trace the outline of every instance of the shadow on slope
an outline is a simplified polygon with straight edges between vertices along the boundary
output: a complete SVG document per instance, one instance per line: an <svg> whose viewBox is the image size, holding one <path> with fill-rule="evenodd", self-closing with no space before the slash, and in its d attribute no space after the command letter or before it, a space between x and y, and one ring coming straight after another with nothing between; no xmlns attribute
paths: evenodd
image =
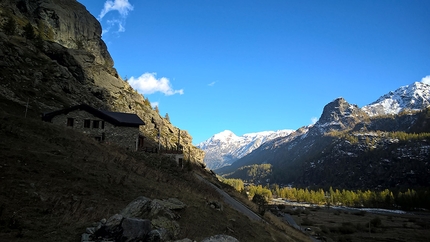
<svg viewBox="0 0 430 242"><path fill-rule="evenodd" d="M6 105L2 105L0 111L0 193L0 237L6 241L78 241L85 228L95 222L119 212L130 202L139 196L162 199L175 197L189 205L180 214L181 238L187 237L197 241L214 234L227 234L235 237L241 241L293 241L287 235L268 225L251 221L228 206L221 212L208 207L208 201L224 202L210 186L196 180L192 172L198 172L207 177L210 176L200 167L190 167L190 169L180 169L171 161L161 156L142 153L128 153L121 148L99 143L76 131L40 121L39 119L19 117L5 113ZM34 112L31 116L37 116Z"/></svg>

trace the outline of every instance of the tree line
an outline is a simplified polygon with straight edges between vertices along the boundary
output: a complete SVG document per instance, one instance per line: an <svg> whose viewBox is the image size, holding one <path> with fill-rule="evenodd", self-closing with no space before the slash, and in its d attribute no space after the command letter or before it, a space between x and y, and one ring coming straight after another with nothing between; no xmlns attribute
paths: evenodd
<svg viewBox="0 0 430 242"><path fill-rule="evenodd" d="M404 191L392 191L388 189L380 191L362 190L358 190L334 189L331 187L327 190L322 189L312 190L300 188L286 187L280 187L276 184L268 185L251 185L245 186L244 182L240 179L221 179L224 183L228 184L238 191L247 194L249 199L253 199L254 195L259 195L263 197L268 201L274 197L287 199L291 201L310 203L318 205L331 206L365 207L374 208L400 209L409 210L417 208L425 208L430 209L430 191L427 189L420 190L408 189Z"/></svg>

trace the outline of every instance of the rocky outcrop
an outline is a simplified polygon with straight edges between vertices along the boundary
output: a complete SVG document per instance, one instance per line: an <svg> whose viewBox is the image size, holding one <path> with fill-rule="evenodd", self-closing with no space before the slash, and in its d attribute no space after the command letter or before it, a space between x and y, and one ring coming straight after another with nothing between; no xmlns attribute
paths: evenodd
<svg viewBox="0 0 430 242"><path fill-rule="evenodd" d="M92 54L95 58L96 63L112 68L113 66L113 61L102 38L101 40L102 29L100 24L95 17L90 14L81 4L74 0L4 0L2 4L6 9L13 12L17 17L25 22L30 22L39 34L40 33L46 39L57 43L69 49L82 49Z"/></svg>
<svg viewBox="0 0 430 242"><path fill-rule="evenodd" d="M86 103L98 109L121 112L135 113L147 124L141 127L141 131L144 135L146 144L156 146L158 141L157 136L159 128L162 138L162 146L169 149L175 149L179 141L184 151L184 159L203 165L204 152L192 145L192 138L187 131L179 129L152 109L147 100L120 77L114 67L114 63L101 36L101 25L79 2L72 0L5 0L0 2L0 23L5 23L9 18L13 18L17 24L15 35L7 35L0 31L0 67L2 75L0 79L0 96L23 107L28 104L28 108L35 113L48 112L79 104ZM24 27L28 22L32 25L36 33L41 35L43 39L42 43L38 43L34 40L25 39Z"/></svg>
<svg viewBox="0 0 430 242"><path fill-rule="evenodd" d="M214 235L216 236L212 236L201 241L204 242L240 242L237 239L231 236L225 235Z"/></svg>
<svg viewBox="0 0 430 242"><path fill-rule="evenodd" d="M329 103L324 107L323 112L320 118L313 128L310 133L317 131L318 134L323 134L331 130L342 130L354 128L356 124L368 118L368 115L363 111L356 105L349 104L344 98L338 98L333 101Z"/></svg>
<svg viewBox="0 0 430 242"><path fill-rule="evenodd" d="M130 203L118 214L112 216L108 219L102 219L92 227L87 228L85 233L81 235L81 242L100 241L146 241L150 242L155 241L160 242L165 241L192 242L193 240L186 238L177 241L180 231L180 226L177 220L180 218L175 211L183 210L188 206L176 198L170 198L165 200L151 199L141 196ZM225 235L215 235L202 240L202 242L237 242L238 240L233 237Z"/></svg>
<svg viewBox="0 0 430 242"><path fill-rule="evenodd" d="M89 227L83 235L81 241L100 241L104 240L125 241L137 241L141 240L150 241L170 241L176 239L180 232L180 227L177 221L179 217L174 211L185 209L188 206L175 198L171 198L166 200L150 199L142 196L133 201L118 214L113 215L108 219L103 219L93 227Z"/></svg>

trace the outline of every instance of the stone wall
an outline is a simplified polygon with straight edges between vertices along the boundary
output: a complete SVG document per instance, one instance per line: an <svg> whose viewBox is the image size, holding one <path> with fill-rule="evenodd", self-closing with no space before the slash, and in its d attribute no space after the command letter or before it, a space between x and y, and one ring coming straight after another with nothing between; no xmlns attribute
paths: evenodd
<svg viewBox="0 0 430 242"><path fill-rule="evenodd" d="M65 114L61 114L56 116L52 119L52 123L62 126L67 126L71 128L80 130L84 133L89 135L100 141L112 143L116 144L131 150L136 150L137 146L139 131L139 127L134 127L116 126L89 113L85 111L81 110L76 110ZM73 119L73 124L68 120Z"/></svg>

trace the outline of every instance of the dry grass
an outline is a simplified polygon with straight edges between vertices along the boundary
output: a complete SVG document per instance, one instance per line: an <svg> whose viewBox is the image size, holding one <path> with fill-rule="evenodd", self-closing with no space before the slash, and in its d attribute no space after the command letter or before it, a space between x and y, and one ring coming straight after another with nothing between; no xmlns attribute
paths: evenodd
<svg viewBox="0 0 430 242"><path fill-rule="evenodd" d="M267 210L262 217L264 220L267 227L276 230L280 231L284 234L288 235L288 237L280 238L276 238L276 241L310 241L309 236L299 231L288 225L279 218L274 215ZM258 214L258 206L242 194L238 193L234 188L227 185L223 183L220 183L219 186L222 186L226 192L227 192L233 197L249 208L254 211L254 213ZM218 181L212 181L215 183Z"/></svg>
<svg viewBox="0 0 430 242"><path fill-rule="evenodd" d="M218 193L209 186L197 180L191 172L198 172L210 178L201 167L193 167L193 171L181 170L169 160L156 155L128 153L121 148L100 144L78 132L39 121L32 112L29 118L25 119L4 113L4 104L0 109L0 174L0 237L2 241L78 241L85 228L100 220L119 212L130 202L139 196L161 199L175 197L186 203L189 207L179 212L181 231L180 238L187 237L198 241L206 237L217 234L227 234L235 237L242 241L294 241L294 237L270 225L253 221L224 204ZM215 210L208 206L208 201L216 201L223 204L223 211Z"/></svg>
<svg viewBox="0 0 430 242"><path fill-rule="evenodd" d="M292 216L298 225L311 228L310 234L319 234L327 238L327 241L406 241L427 241L430 236L430 214L426 213L404 214L375 214L367 212L355 212L331 209L324 208L314 209L306 208L306 213L293 212ZM288 205L285 211L294 211ZM380 224L375 222L379 220Z"/></svg>

